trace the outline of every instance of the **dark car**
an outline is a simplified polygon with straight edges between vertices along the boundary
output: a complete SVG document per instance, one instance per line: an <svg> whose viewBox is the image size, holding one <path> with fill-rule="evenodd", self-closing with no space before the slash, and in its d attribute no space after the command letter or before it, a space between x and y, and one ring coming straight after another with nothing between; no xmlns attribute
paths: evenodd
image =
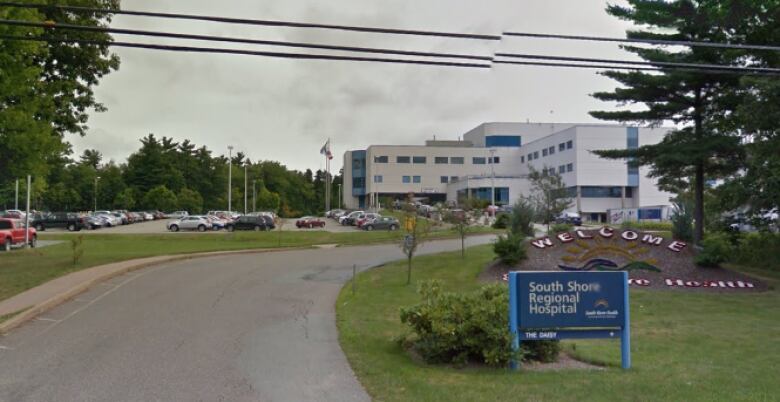
<svg viewBox="0 0 780 402"><path fill-rule="evenodd" d="M76 213L60 212L52 212L54 213L36 214L33 218L31 225L39 231L43 231L50 228L61 228L66 229L69 231L79 231L89 226L85 218Z"/></svg>
<svg viewBox="0 0 780 402"><path fill-rule="evenodd" d="M270 230L272 230L276 228L276 225L273 218L271 216L265 215L260 215L260 217L264 219L266 223L266 227Z"/></svg>
<svg viewBox="0 0 780 402"><path fill-rule="evenodd" d="M399 221L393 217L379 217L367 223L362 226L363 230L372 231L376 229L395 231L400 227Z"/></svg>
<svg viewBox="0 0 780 402"><path fill-rule="evenodd" d="M582 226L582 221L581 217L578 213L568 212L564 212L556 218L556 223L563 224L570 224L576 226Z"/></svg>
<svg viewBox="0 0 780 402"><path fill-rule="evenodd" d="M226 226L226 230L231 232L235 230L253 230L258 231L265 230L269 230L269 227L265 219L261 216L241 216L232 222L229 222Z"/></svg>

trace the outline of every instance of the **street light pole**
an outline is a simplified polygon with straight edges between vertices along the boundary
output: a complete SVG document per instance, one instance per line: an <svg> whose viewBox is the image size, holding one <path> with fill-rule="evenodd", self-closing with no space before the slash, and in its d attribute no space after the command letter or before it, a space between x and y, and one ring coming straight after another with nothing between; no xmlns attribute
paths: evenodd
<svg viewBox="0 0 780 402"><path fill-rule="evenodd" d="M98 185L98 181L100 178L100 176L96 176L95 178L94 193L94 208L93 212L96 212L97 210L97 205Z"/></svg>
<svg viewBox="0 0 780 402"><path fill-rule="evenodd" d="M248 169L248 164L249 163L245 164L245 182L244 201L244 215L248 214L247 213L247 209L248 185L247 171L248 173L247 167Z"/></svg>
<svg viewBox="0 0 780 402"><path fill-rule="evenodd" d="M256 183L257 179L253 180L253 212L256 212Z"/></svg>
<svg viewBox="0 0 780 402"><path fill-rule="evenodd" d="M14 209L18 210L19 208L18 197L19 199L19 181L20 180L16 179L15 186L15 205Z"/></svg>
<svg viewBox="0 0 780 402"><path fill-rule="evenodd" d="M341 191L342 185L340 182L338 185L338 203L339 209L341 208L342 204L342 200Z"/></svg>
<svg viewBox="0 0 780 402"><path fill-rule="evenodd" d="M495 207L495 171L494 167L495 163L495 157L494 157L496 150L494 149L490 149L490 154L491 154L490 158L491 166L491 206Z"/></svg>
<svg viewBox="0 0 780 402"><path fill-rule="evenodd" d="M229 147L228 145L229 153L229 160L228 158L229 166L229 171L228 192L228 213L232 215L232 153L233 147L231 144Z"/></svg>
<svg viewBox="0 0 780 402"><path fill-rule="evenodd" d="M30 205L31 183L31 175L27 175L27 196L26 200L25 223L25 243L24 248L28 248L30 244L29 232L30 216Z"/></svg>

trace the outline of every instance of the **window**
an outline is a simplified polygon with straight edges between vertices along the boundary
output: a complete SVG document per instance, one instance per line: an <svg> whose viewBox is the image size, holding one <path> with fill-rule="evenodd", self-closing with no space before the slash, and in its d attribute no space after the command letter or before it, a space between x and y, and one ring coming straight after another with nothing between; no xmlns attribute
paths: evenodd
<svg viewBox="0 0 780 402"><path fill-rule="evenodd" d="M363 159L360 159L356 158L354 159L353 160L353 164L352 168L355 169L362 169L363 161Z"/></svg>
<svg viewBox="0 0 780 402"><path fill-rule="evenodd" d="M421 176L413 176L413 183L421 183Z"/></svg>
<svg viewBox="0 0 780 402"><path fill-rule="evenodd" d="M539 153L540 152L536 151L533 153L534 159L538 159L539 157Z"/></svg>
<svg viewBox="0 0 780 402"><path fill-rule="evenodd" d="M450 178L450 182L453 183L455 183L459 181L458 177L456 176L451 176Z"/></svg>
<svg viewBox="0 0 780 402"><path fill-rule="evenodd" d="M568 172L572 172L573 170L573 163L570 163L566 165L566 171Z"/></svg>
<svg viewBox="0 0 780 402"><path fill-rule="evenodd" d="M402 182L405 183L410 183L411 181L411 177L409 176L402 176Z"/></svg>
<svg viewBox="0 0 780 402"><path fill-rule="evenodd" d="M548 149L546 148L542 150L542 156L544 157L548 156Z"/></svg>
<svg viewBox="0 0 780 402"><path fill-rule="evenodd" d="M531 153L530 152L527 156L527 158L529 162L533 160L533 154Z"/></svg>
<svg viewBox="0 0 780 402"><path fill-rule="evenodd" d="M622 187L606 187L588 186L584 186L580 189L582 198L621 198L622 191Z"/></svg>
<svg viewBox="0 0 780 402"><path fill-rule="evenodd" d="M449 182L449 177L447 176L441 176L440 179L441 183L445 183L445 184Z"/></svg>
<svg viewBox="0 0 780 402"><path fill-rule="evenodd" d="M365 186L365 178L363 177L354 177L353 180L353 188L364 188Z"/></svg>
<svg viewBox="0 0 780 402"><path fill-rule="evenodd" d="M554 175L555 173L555 168L549 168L548 173L549 171L549 175Z"/></svg>
<svg viewBox="0 0 780 402"><path fill-rule="evenodd" d="M410 157L408 156L397 156L396 159L396 163L402 163L406 164L410 163Z"/></svg>
<svg viewBox="0 0 780 402"><path fill-rule="evenodd" d="M388 156L384 155L386 156L375 156L374 159L374 163L388 163Z"/></svg>
<svg viewBox="0 0 780 402"><path fill-rule="evenodd" d="M521 156L521 163L525 163L525 156Z"/></svg>
<svg viewBox="0 0 780 402"><path fill-rule="evenodd" d="M574 141L570 140L566 142L566 148L568 149L572 149L573 147L573 142Z"/></svg>
<svg viewBox="0 0 780 402"><path fill-rule="evenodd" d="M498 157L491 157L493 158L489 158L489 163L496 164L500 163L500 158Z"/></svg>
<svg viewBox="0 0 780 402"><path fill-rule="evenodd" d="M564 151L566 148L566 144L564 143L560 143L558 149L560 151Z"/></svg>
<svg viewBox="0 0 780 402"><path fill-rule="evenodd" d="M561 174L565 173L566 169L566 166L564 165L560 165L558 168L558 173Z"/></svg>
<svg viewBox="0 0 780 402"><path fill-rule="evenodd" d="M473 157L473 164L486 164L486 158L484 157Z"/></svg>
<svg viewBox="0 0 780 402"><path fill-rule="evenodd" d="M373 178L374 183L382 183L383 181L383 176L381 175L375 175Z"/></svg>
<svg viewBox="0 0 780 402"><path fill-rule="evenodd" d="M451 157L450 159L450 163L453 164L464 164L464 157Z"/></svg>
<svg viewBox="0 0 780 402"><path fill-rule="evenodd" d="M633 198L633 187L626 187L625 190L625 197L628 198Z"/></svg>
<svg viewBox="0 0 780 402"><path fill-rule="evenodd" d="M448 162L448 157L435 157L435 164L447 164Z"/></svg>
<svg viewBox="0 0 780 402"><path fill-rule="evenodd" d="M550 147L549 148L549 152L548 150L549 155L551 155L555 154L555 148L556 147L552 146Z"/></svg>
<svg viewBox="0 0 780 402"><path fill-rule="evenodd" d="M413 159L413 163L416 164L426 164L427 162L427 158L423 156L414 156Z"/></svg>

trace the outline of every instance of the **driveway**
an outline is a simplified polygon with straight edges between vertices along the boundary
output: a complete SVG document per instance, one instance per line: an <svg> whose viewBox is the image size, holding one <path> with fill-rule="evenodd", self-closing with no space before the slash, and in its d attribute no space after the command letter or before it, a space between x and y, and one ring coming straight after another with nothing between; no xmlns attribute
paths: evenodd
<svg viewBox="0 0 780 402"><path fill-rule="evenodd" d="M353 262L362 269L402 258L398 245L371 246L224 256L171 263L127 274L100 285L5 336L0 339L0 401L354 401L370 400L354 376L338 344L334 305L341 286L351 277ZM419 254L459 249L460 240L445 240L423 244ZM488 243L493 236L468 238L468 245Z"/></svg>

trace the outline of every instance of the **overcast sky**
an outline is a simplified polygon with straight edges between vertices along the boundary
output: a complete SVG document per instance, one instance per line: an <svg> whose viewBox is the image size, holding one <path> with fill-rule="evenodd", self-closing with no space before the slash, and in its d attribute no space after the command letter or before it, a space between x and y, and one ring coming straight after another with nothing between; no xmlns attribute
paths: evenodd
<svg viewBox="0 0 780 402"><path fill-rule="evenodd" d="M104 78L96 90L97 99L108 107L108 112L91 114L89 134L82 138L70 137L77 155L87 148L99 149L107 159L123 162L140 144L138 140L149 132L205 145L216 154L226 154L228 144L246 153L252 160L276 160L297 170L324 168L319 149L330 136L335 157L333 171L338 171L344 150L363 149L372 144L422 144L427 138L454 139L484 121L595 122L587 111L615 107L589 97L591 92L614 89L615 83L591 70L500 65L489 70L342 62L288 60L232 55L189 54L115 48L121 59L120 69ZM336 0L332 1L248 0L122 0L123 9L218 15L234 17L412 29L498 34L503 31L622 36L629 25L605 14L606 1L588 0L423 0ZM111 26L118 27L268 39L429 51L443 51L490 55L496 51L591 57L631 58L614 44L505 37L500 43L470 40L413 37L285 28L274 28L117 16ZM312 53L324 51L190 42L194 45ZM189 43L164 39L116 36L117 39L153 43Z"/></svg>

